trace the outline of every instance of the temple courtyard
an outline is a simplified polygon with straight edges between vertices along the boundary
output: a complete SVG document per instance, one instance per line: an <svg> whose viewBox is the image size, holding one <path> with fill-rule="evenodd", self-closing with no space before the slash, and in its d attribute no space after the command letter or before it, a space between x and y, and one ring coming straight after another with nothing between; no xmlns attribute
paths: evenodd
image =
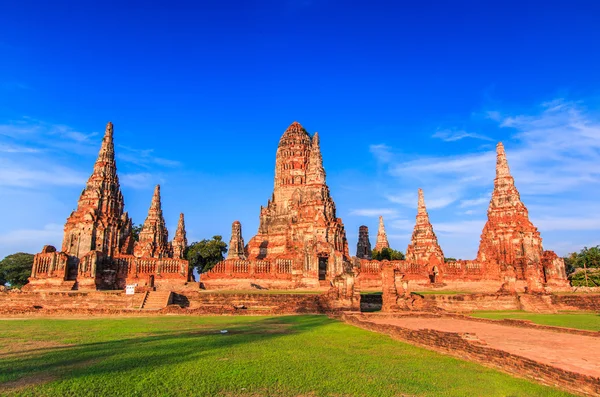
<svg viewBox="0 0 600 397"><path fill-rule="evenodd" d="M14 318L2 320L0 328L0 395L82 396L109 395L181 396L186 395L223 396L477 396L568 396L567 392L508 375L495 369L408 344L381 333L368 331L323 315L281 316L164 316L83 318L77 317ZM600 339L589 336L513 327L512 331L524 333L542 332L544 338L554 335L561 336L565 343L591 342L597 344ZM404 319L386 320L382 318L378 321L416 328L437 323L439 319ZM498 342L488 333L482 334L476 334L495 346ZM584 356L598 348L575 349ZM494 328L490 324L473 322L471 326ZM600 324L600 318L590 313L588 320ZM597 371L597 361L589 360L588 365ZM446 321L443 328L455 328ZM526 344L529 337L519 337ZM563 359L574 358L570 352ZM527 348L535 350L538 345Z"/></svg>

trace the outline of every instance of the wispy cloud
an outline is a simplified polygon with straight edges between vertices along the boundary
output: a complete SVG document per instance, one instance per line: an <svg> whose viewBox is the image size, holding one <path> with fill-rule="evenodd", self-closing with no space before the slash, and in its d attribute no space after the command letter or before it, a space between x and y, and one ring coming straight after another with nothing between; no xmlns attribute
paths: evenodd
<svg viewBox="0 0 600 397"><path fill-rule="evenodd" d="M59 244L61 243L63 231L63 226L58 224L48 224L42 229L17 229L6 233L0 234L0 258L15 252L15 247L24 252L33 253L39 252L41 247L47 244L51 244L57 246L60 250Z"/></svg>
<svg viewBox="0 0 600 397"><path fill-rule="evenodd" d="M118 159L124 161L146 168L150 168L155 165L167 167L176 167L181 166L181 162L156 156L154 149L137 149L125 146L118 145L119 150L118 150L116 155Z"/></svg>
<svg viewBox="0 0 600 397"><path fill-rule="evenodd" d="M384 163L388 163L393 160L393 155L390 147L384 144L374 144L369 147L370 151L374 156L378 162Z"/></svg>
<svg viewBox="0 0 600 397"><path fill-rule="evenodd" d="M584 107L582 102L559 99L543 103L533 111L517 113L493 109L484 112L486 128L496 130L492 136L503 136L510 167L525 204L533 210L531 216L543 235L547 231L572 231L595 230L600 226L600 211L588 210L600 192L600 112ZM424 187L428 208L439 208L441 221L432 220L436 232L449 237L453 234L468 234L476 238L485 222L460 218L466 215L473 217L484 217L495 175L495 151L481 146L461 147L466 152L449 155L423 156L417 158L389 156L396 149L385 144L371 145L371 152L379 159L386 159L387 177L396 178L396 184L402 187L397 190L382 193L389 202L407 206L416 206L416 187ZM480 129L475 125L467 130L451 129L436 132L432 138L454 141L470 138L489 141L488 134L474 134L466 131ZM551 240L544 239L546 246L560 243L553 234ZM577 203L572 203L573 197L577 197ZM478 119L472 123L482 123ZM475 242L470 249L477 246Z"/></svg>
<svg viewBox="0 0 600 397"><path fill-rule="evenodd" d="M392 217L397 216L398 212L397 210L386 208L375 208L371 209L355 209L350 212L350 215L370 217L383 216L388 216Z"/></svg>
<svg viewBox="0 0 600 397"><path fill-rule="evenodd" d="M0 159L0 186L25 187L60 186L83 186L86 180L89 175L77 170L54 164L47 164L39 163L35 165L30 163L26 166L4 159Z"/></svg>
<svg viewBox="0 0 600 397"><path fill-rule="evenodd" d="M154 174L143 172L145 173L121 173L119 178L122 186L130 187L136 189L141 189L146 188L162 183L162 179L158 177Z"/></svg>
<svg viewBox="0 0 600 397"><path fill-rule="evenodd" d="M454 130L447 129L441 130L435 132L432 136L434 138L440 139L447 142L452 142L461 140L467 138L489 141L493 141L493 139L487 136L477 133L468 132L463 130Z"/></svg>

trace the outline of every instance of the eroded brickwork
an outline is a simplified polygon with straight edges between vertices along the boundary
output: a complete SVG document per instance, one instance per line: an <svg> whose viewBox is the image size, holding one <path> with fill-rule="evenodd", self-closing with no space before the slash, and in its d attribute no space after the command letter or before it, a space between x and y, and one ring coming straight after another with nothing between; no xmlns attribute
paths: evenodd
<svg viewBox="0 0 600 397"><path fill-rule="evenodd" d="M239 259L243 260L247 259L245 251L245 247L244 240L242 234L242 224L238 221L234 221L232 225L232 230L227 257L227 259Z"/></svg>
<svg viewBox="0 0 600 397"><path fill-rule="evenodd" d="M160 191L160 186L156 185L149 210L145 221L140 232L139 241L135 244L134 255L139 258L143 257L150 258L170 257L170 248L168 238L168 233L162 211Z"/></svg>
<svg viewBox="0 0 600 397"><path fill-rule="evenodd" d="M423 193L420 189L416 222L411 241L407 249L405 261L395 261L391 262L395 269L403 275L404 279L414 281L421 285L442 285L446 283L472 284L474 290L481 290L476 286L481 285L487 290L507 292L548 292L568 289L569 285L565 272L564 261L551 251L544 251L539 231L529 220L527 209L521 200L509 168L504 147L500 142L497 147L496 177L488 211L488 219L483 229L477 259L471 260L445 261L443 253L432 227L425 205ZM360 265L361 278L369 288L383 285L376 275L381 274L383 267L380 262L361 260ZM380 217L380 236L384 225ZM378 236L378 243L384 239Z"/></svg>
<svg viewBox="0 0 600 397"><path fill-rule="evenodd" d="M168 288L186 283L188 279L188 262L183 259L186 244L184 223L182 214L174 242L169 243L160 201L160 187L156 187L148 215L141 232L139 242L135 243L132 234L132 222L124 210L124 200L120 189L115 158L113 135L113 124L108 122L98 156L92 174L89 178L78 202L77 209L67 218L61 253L51 246L45 246L41 253L35 255L31 276L26 289L80 290L85 289L122 289L128 283L134 283L141 287L155 287Z"/></svg>
<svg viewBox="0 0 600 397"><path fill-rule="evenodd" d="M326 175L323 165L318 132L311 136L299 123L294 122L286 130L280 140L277 151L273 194L265 207L261 207L258 233L249 241L247 249L248 262L225 263L218 265L210 272L202 276L208 281L241 278L251 280L261 280L278 279L280 287L318 287L321 281L331 280L337 275L344 272L349 263L349 254L345 231L341 219L337 217L335 205L326 182Z"/></svg>
<svg viewBox="0 0 600 397"><path fill-rule="evenodd" d="M429 275L432 282L436 283L441 281L441 270L444 265L444 255L433 230L425 204L423 189L418 189L418 205L417 209L416 222L410 243L406 251L406 262L417 265L423 268L424 273Z"/></svg>

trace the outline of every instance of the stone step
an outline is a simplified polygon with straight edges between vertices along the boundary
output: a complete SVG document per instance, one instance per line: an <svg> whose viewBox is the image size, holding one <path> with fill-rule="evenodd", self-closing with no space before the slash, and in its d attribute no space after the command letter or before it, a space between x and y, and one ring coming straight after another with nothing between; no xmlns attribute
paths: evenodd
<svg viewBox="0 0 600 397"><path fill-rule="evenodd" d="M540 313L556 313L557 310L552 303L550 296L542 295L534 295L524 294L519 296L519 302L522 310L529 312Z"/></svg>
<svg viewBox="0 0 600 397"><path fill-rule="evenodd" d="M167 306L169 302L171 295L171 291L148 291L141 305L140 309L145 310L159 310Z"/></svg>

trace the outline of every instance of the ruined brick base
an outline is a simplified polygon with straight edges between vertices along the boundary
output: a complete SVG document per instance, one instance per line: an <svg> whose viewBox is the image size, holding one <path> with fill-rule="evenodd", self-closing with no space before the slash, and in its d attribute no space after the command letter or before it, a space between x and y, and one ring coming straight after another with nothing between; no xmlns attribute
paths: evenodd
<svg viewBox="0 0 600 397"><path fill-rule="evenodd" d="M72 291L56 292L52 291L16 292L0 292L0 315L55 315L73 314L82 315L95 314L99 315L114 314L130 315L167 313L190 314L251 314L260 315L305 313L318 314L337 312L345 310L358 310L359 302L349 299L338 299L330 293L314 294L278 294L256 293L224 293L193 290L179 290L173 294L173 305L158 312L138 310L145 293L137 293L133 295L127 295L122 291Z"/></svg>

